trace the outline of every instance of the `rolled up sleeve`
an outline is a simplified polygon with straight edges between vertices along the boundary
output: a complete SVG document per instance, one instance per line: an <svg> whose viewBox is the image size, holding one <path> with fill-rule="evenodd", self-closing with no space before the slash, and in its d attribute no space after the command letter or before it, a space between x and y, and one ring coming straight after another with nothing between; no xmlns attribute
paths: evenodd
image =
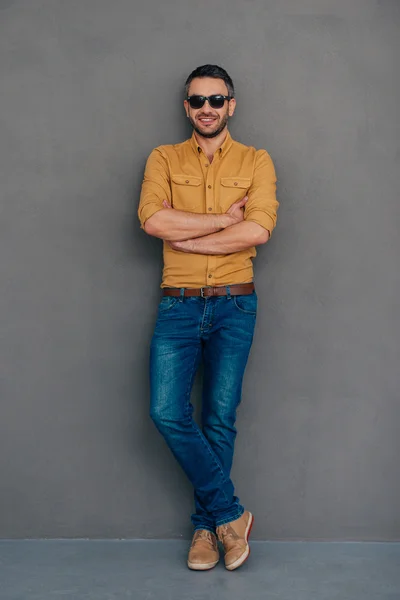
<svg viewBox="0 0 400 600"><path fill-rule="evenodd" d="M251 186L248 192L248 200L245 206L245 220L256 222L264 228L268 230L270 235L276 226L279 203L276 197L276 182L277 180L274 166L271 158L265 150L258 150L256 157L253 178Z"/></svg>
<svg viewBox="0 0 400 600"><path fill-rule="evenodd" d="M146 222L150 217L163 208L163 199L171 203L171 191L167 159L162 150L162 146L152 151L147 161L141 191L138 212L138 216L142 230Z"/></svg>

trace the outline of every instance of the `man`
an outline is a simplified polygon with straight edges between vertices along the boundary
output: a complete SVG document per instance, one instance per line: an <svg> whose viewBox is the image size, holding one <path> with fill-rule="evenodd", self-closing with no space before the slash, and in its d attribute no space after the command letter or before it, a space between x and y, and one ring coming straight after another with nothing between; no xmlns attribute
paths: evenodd
<svg viewBox="0 0 400 600"><path fill-rule="evenodd" d="M224 548L226 569L233 570L243 564L250 552L248 540L254 517L240 503L230 476L234 450L236 410L241 399L242 381L253 337L257 307L257 296L254 288L252 259L256 254L255 247L268 241L277 219L276 178L273 164L266 150L256 150L232 140L227 127L236 105L232 80L223 68L206 64L193 71L186 81L184 108L194 130L191 139L179 144L160 146L150 154L146 166L138 213L142 228L149 234L164 240L163 249L164 266L161 286L163 290L150 352L151 417L194 487L195 512L192 516L194 534L188 558L189 569L206 570L215 566L219 559L217 536ZM193 380L201 359L203 363L202 429L195 423L190 398Z"/></svg>

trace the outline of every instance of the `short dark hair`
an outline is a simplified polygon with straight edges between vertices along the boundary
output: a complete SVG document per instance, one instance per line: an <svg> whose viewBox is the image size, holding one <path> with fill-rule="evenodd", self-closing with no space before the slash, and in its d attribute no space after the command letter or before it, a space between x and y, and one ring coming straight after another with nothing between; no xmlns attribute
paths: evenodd
<svg viewBox="0 0 400 600"><path fill-rule="evenodd" d="M226 70L221 67L217 65L213 65L207 64L208 65L199 66L190 74L185 83L185 95L187 98L190 85L193 79L198 78L203 78L208 77L218 79L222 79L225 83L227 87L229 96L234 97L235 92L233 82Z"/></svg>

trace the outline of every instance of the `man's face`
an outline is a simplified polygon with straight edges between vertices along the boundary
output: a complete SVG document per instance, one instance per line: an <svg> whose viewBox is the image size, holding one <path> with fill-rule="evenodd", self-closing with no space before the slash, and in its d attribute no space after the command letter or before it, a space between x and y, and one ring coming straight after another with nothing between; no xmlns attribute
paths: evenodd
<svg viewBox="0 0 400 600"><path fill-rule="evenodd" d="M211 108L207 100L201 108L197 109L191 108L189 103L186 99L184 102L186 113L195 131L201 136L207 138L213 138L223 131L227 124L229 118L233 115L236 104L235 99L231 99L230 101L226 100L223 107L220 109ZM230 95L225 82L221 79L210 78L196 78L191 82L188 95L201 95L205 96L220 95Z"/></svg>

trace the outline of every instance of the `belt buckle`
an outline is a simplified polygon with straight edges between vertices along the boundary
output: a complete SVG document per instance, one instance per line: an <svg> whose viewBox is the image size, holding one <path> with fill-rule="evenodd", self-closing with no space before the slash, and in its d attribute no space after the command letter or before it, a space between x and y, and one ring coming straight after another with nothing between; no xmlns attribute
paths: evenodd
<svg viewBox="0 0 400 600"><path fill-rule="evenodd" d="M204 286L206 287L201 287L200 290L200 294L201 298L205 298L204 294L204 290L207 289L208 289L212 286Z"/></svg>

